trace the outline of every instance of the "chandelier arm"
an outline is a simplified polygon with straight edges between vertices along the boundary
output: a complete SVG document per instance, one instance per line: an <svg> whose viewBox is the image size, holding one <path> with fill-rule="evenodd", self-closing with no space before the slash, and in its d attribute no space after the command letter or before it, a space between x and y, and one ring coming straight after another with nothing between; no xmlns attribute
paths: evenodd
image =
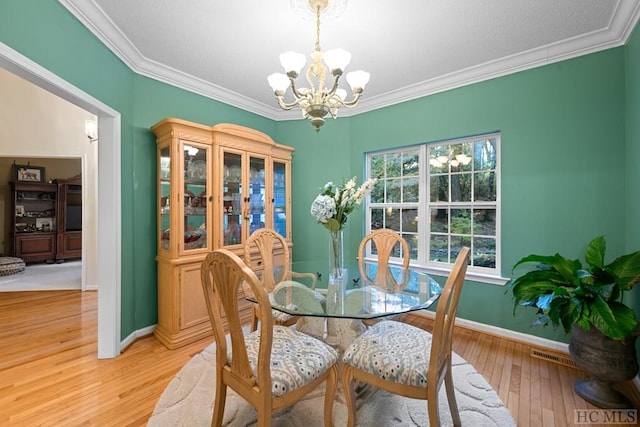
<svg viewBox="0 0 640 427"><path fill-rule="evenodd" d="M286 103L283 96L277 95L276 94L276 98L279 106L284 110L290 110L295 106L298 104L297 100L290 103Z"/></svg>
<svg viewBox="0 0 640 427"><path fill-rule="evenodd" d="M338 88L339 80L342 74L341 72L336 72L339 70L337 70L333 72L334 80L331 90L328 92L328 96L333 96L336 92Z"/></svg>
<svg viewBox="0 0 640 427"><path fill-rule="evenodd" d="M347 107L352 107L356 105L357 104L362 93L362 89L360 89L353 92L353 99L350 101L342 101L341 104Z"/></svg>
<svg viewBox="0 0 640 427"><path fill-rule="evenodd" d="M292 77L290 77L290 86L292 90L295 100L293 105L298 104L299 100L304 98L308 98L309 97L305 94L301 93L297 88L295 83L295 79ZM312 92L315 92L315 89L312 84Z"/></svg>

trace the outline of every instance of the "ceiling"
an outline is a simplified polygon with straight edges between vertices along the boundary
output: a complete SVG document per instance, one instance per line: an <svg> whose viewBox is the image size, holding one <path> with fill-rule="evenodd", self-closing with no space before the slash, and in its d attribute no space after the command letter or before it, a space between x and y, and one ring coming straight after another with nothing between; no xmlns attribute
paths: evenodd
<svg viewBox="0 0 640 427"><path fill-rule="evenodd" d="M340 116L353 115L450 89L621 45L627 41L640 17L640 0L350 0L341 15L321 20L320 44L323 51L339 47L353 53L348 70L364 69L372 74L359 105L352 109L341 108ZM293 10L288 0L58 0L135 72L275 120L302 118L299 111L283 111L278 106L265 77L274 72L282 72L278 57L280 53L291 50L309 55L314 47L315 23Z"/></svg>

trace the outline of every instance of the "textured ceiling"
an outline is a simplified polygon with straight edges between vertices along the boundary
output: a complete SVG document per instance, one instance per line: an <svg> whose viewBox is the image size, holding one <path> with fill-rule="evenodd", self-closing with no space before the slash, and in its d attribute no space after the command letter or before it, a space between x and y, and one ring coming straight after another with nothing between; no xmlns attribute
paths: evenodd
<svg viewBox="0 0 640 427"><path fill-rule="evenodd" d="M625 44L640 17L640 0L350 0L342 14L322 22L320 43L323 50L341 47L352 53L352 60L347 70L363 69L371 73L371 79L358 106L350 110L342 109L340 116L352 115L468 84ZM315 23L305 19L293 10L288 0L58 0L132 69L141 74L277 120L301 117L298 111L284 112L278 108L266 78L270 73L282 71L277 58L281 52L292 50L309 55L314 47Z"/></svg>

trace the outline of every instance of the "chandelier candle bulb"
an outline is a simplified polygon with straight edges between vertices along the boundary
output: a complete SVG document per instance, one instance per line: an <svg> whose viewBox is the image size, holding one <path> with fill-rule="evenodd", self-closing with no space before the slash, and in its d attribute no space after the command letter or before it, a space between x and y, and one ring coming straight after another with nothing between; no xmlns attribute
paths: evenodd
<svg viewBox="0 0 640 427"><path fill-rule="evenodd" d="M291 73L295 73L294 78L298 76L303 68L306 64L306 57L302 54L290 51L284 53L279 56L281 65L287 74Z"/></svg>
<svg viewBox="0 0 640 427"><path fill-rule="evenodd" d="M346 79L354 93L359 90L361 92L369 81L370 77L370 73L366 72L362 70L357 70L347 74Z"/></svg>
<svg viewBox="0 0 640 427"><path fill-rule="evenodd" d="M351 58L351 54L343 49L333 49L335 50L330 50L325 53L324 60L326 64L335 76L334 70L344 71L350 62Z"/></svg>

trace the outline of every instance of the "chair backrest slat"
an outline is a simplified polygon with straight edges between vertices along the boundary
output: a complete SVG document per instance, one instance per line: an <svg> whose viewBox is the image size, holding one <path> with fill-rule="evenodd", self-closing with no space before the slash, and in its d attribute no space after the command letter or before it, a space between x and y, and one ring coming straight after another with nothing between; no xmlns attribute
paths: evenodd
<svg viewBox="0 0 640 427"><path fill-rule="evenodd" d="M269 228L262 228L252 233L247 240L244 247L244 262L249 266L253 267L254 271L261 271L261 282L268 292L272 291L279 280L289 277L290 252L286 240L278 233L274 230ZM275 266L274 253L281 252L281 258ZM259 265L253 265L256 251L259 257ZM276 277L276 267L279 267L278 277Z"/></svg>
<svg viewBox="0 0 640 427"><path fill-rule="evenodd" d="M216 362L229 367L231 372L238 377L244 379L249 385L257 383L249 363L238 305L238 295L242 284L250 289L256 299L260 314L261 321L261 329L260 354L258 372L268 372L271 354L273 320L269 300L264 288L253 271L235 254L225 249L218 249L208 254L201 267L201 277L205 298L216 340ZM222 326L222 312L224 313L228 326L231 344L231 361L227 360L228 353L225 332ZM270 375L260 377L259 387L271 391L271 380ZM267 371L260 371L260 366L264 366Z"/></svg>
<svg viewBox="0 0 640 427"><path fill-rule="evenodd" d="M379 229L370 233L363 238L359 246L358 253L360 274L363 279L371 282L376 285L389 291L397 292L404 288L408 282L409 278L408 270L410 259L410 253L409 246L405 239L392 229ZM373 277L368 276L364 263L366 246L370 243L375 246L378 260L377 261L376 275ZM402 265L402 280L398 283L391 272L389 261L394 249L399 244L403 262Z"/></svg>
<svg viewBox="0 0 640 427"><path fill-rule="evenodd" d="M438 300L432 335L432 344L430 358L429 374L428 383L433 385L443 374L443 370L447 365L451 356L452 348L453 329L457 310L457 307L469 260L470 252L469 248L463 247L457 257L455 263Z"/></svg>

